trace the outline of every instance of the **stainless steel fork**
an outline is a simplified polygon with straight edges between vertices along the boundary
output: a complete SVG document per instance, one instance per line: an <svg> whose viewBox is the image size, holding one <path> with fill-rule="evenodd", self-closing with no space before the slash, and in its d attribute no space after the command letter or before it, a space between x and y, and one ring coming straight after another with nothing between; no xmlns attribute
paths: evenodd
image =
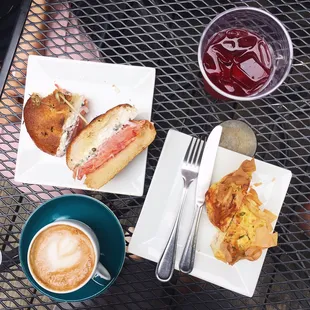
<svg viewBox="0 0 310 310"><path fill-rule="evenodd" d="M196 138L192 138L185 155L183 161L181 172L184 183L184 187L182 193L180 207L177 214L174 225L167 243L165 248L159 261L157 265L155 273L158 280L162 282L166 282L170 280L172 276L174 268L175 263L176 249L178 234L178 230L179 222L184 204L185 203L188 190L192 182L197 178L200 164L204 148L201 147L202 141Z"/></svg>

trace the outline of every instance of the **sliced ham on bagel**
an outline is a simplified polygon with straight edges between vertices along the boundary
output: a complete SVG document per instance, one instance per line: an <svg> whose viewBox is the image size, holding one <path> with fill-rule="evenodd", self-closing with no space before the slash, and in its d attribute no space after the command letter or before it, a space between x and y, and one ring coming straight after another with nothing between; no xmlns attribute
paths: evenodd
<svg viewBox="0 0 310 310"><path fill-rule="evenodd" d="M67 165L73 172L73 176L79 180L85 178L85 183L87 187L97 189L103 186L113 178L123 169L140 153L151 144L157 134L153 124L147 120L133 120L137 114L137 110L132 106L128 104L122 104L111 109L104 114L97 117L86 126L72 141L68 147L66 157Z"/></svg>

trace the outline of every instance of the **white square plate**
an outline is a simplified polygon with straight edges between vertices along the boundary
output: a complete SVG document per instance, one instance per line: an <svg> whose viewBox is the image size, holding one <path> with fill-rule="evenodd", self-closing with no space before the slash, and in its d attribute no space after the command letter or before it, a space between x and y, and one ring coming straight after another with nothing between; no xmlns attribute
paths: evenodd
<svg viewBox="0 0 310 310"><path fill-rule="evenodd" d="M88 121L119 104L128 103L135 106L138 110L138 119L145 119L150 120L151 116L155 78L155 68L111 64L71 60L38 56L30 56L28 62L24 105L32 92L36 92L45 97L55 89L55 83L71 92L84 95L89 101L89 112L86 117ZM39 150L35 145L28 134L25 125L22 123L15 175L15 180L19 182L82 189L88 189L82 182L72 178L72 172L66 167L65 157L59 158L49 155ZM143 194L147 154L146 150L139 155L122 171L116 177L98 191L140 196Z"/></svg>
<svg viewBox="0 0 310 310"><path fill-rule="evenodd" d="M158 262L170 234L176 216L183 184L181 176L181 167L184 156L191 137L179 132L170 130L168 134L148 193L141 213L129 246L129 252L153 261ZM257 261L251 262L247 260L240 261L233 266L224 263L215 258L211 249L210 245L216 233L216 228L210 223L205 208L201 218L198 235L195 265L191 275L197 277L249 297L253 296L266 254L266 249ZM277 167L255 159L257 169L253 176L253 184L261 180L264 184L255 188L263 203L263 207L268 209L278 216L280 212L291 178L291 171ZM250 158L248 157L219 147L214 168L211 184L218 181L227 174L237 169L243 161ZM192 184L189 190L180 225L175 269L177 269L193 216L195 192L195 184Z"/></svg>

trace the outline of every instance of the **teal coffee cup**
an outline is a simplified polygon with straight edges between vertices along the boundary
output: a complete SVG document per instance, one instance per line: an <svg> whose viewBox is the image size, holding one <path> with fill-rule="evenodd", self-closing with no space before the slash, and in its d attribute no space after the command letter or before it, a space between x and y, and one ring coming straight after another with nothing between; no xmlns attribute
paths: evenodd
<svg viewBox="0 0 310 310"><path fill-rule="evenodd" d="M98 295L108 288L113 283L120 272L124 261L125 253L125 244L124 235L120 223L111 210L98 200L82 195L65 195L50 200L40 206L30 217L24 227L21 235L19 251L21 264L25 274L34 287L53 299L61 301L81 301Z"/></svg>

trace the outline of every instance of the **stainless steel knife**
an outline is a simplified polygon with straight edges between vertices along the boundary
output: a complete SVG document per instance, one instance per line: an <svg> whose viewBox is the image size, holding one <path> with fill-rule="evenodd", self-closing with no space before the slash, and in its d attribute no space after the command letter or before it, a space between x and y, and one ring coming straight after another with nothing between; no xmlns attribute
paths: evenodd
<svg viewBox="0 0 310 310"><path fill-rule="evenodd" d="M179 264L179 269L184 273L190 273L193 269L195 257L196 245L197 239L197 235L201 213L205 202L205 194L209 188L213 172L214 165L217 152L222 132L222 127L219 125L214 128L210 134L207 141L203 155L199 171L196 187L196 191L195 212L193 220L189 234Z"/></svg>

